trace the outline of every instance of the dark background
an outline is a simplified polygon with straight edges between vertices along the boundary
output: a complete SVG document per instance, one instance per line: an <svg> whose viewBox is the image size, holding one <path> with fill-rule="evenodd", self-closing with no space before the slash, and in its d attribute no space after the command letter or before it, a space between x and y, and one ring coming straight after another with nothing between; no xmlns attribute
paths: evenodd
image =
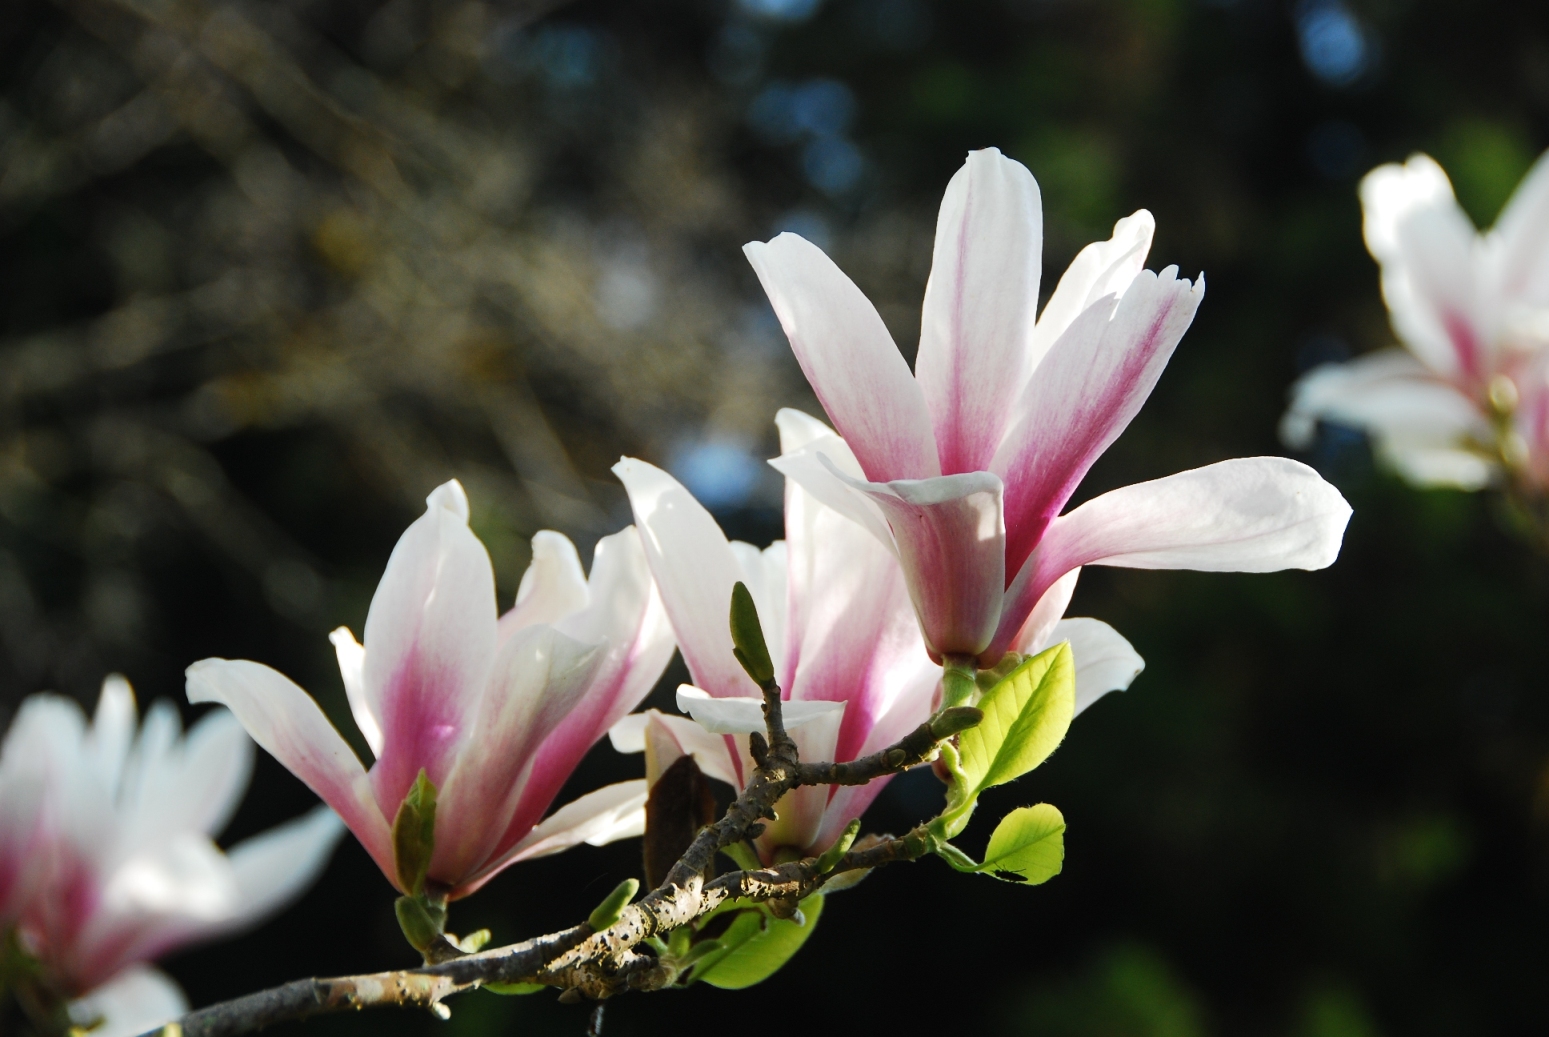
<svg viewBox="0 0 1549 1037"><path fill-rule="evenodd" d="M0 702L52 687L91 702L104 673L124 671L143 698L182 697L182 667L208 654L264 660L312 690L357 745L325 632L343 622L357 631L391 545L438 481L463 478L508 602L537 528L563 529L583 550L628 519L607 465L626 451L669 466L715 506L730 532L763 544L779 534L778 483L763 469L778 405L815 406L737 248L785 227L819 240L876 301L907 354L913 352L936 203L966 149L995 145L1030 165L1045 193L1046 294L1074 252L1139 205L1158 217L1151 264L1208 273L1208 297L1153 398L1079 495L1234 456L1282 452L1274 433L1290 381L1309 366L1391 343L1354 191L1367 168L1424 149L1444 163L1469 214L1486 226L1549 137L1549 10L1533 0L792 0L517 3L297 0L252 4L10 0L0 23ZM1262 576L1087 570L1071 612L1111 621L1148 661L1134 687L1083 714L1052 762L989 803L1056 802L1069 822L1065 873L1033 890L957 875L935 862L886 870L834 900L802 955L757 991L632 995L609 1004L605 1033L620 1037L696 1029L1007 1033L1067 1037L1351 1037L1543 1033L1549 1019L1549 567L1507 532L1488 496L1413 491L1375 468L1359 435L1328 428L1310 459L1355 505L1342 557L1330 571ZM173 955L165 964L197 1005L295 977L411 964L391 915L392 890L350 840L301 904L246 937ZM519 865L454 911L452 925L513 940L572 923L639 862L631 842ZM275 1033L581 1033L586 1013L554 998L458 997L450 1023L393 1012L316 1021ZM244 837L308 808L311 794L266 756L228 838ZM933 778L911 774L881 798L867 825L899 831L931 810ZM570 793L637 775L640 763L600 746L573 779Z"/></svg>

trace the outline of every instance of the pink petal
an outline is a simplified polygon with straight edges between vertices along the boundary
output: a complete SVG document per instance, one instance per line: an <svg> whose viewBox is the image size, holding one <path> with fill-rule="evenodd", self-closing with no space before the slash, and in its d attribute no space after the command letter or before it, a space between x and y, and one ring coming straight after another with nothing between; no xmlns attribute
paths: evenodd
<svg viewBox="0 0 1549 1037"><path fill-rule="evenodd" d="M1142 270L1154 236L1155 222L1148 210L1139 211L1116 222L1110 240L1088 244L1072 261L1040 315L1028 347L1031 363L1036 366L1081 313L1106 295L1122 296Z"/></svg>
<svg viewBox="0 0 1549 1037"><path fill-rule="evenodd" d="M925 292L916 373L931 419L943 474L986 470L1014 413L1014 403L1031 369L1027 345L1033 330L1042 265L1042 213L1038 186L1026 167L992 148L973 152L948 185L939 212L931 273ZM891 477L935 474L929 471L901 472Z"/></svg>
<svg viewBox="0 0 1549 1037"><path fill-rule="evenodd" d="M1081 572L1080 568L1075 568L1058 579L1042 595L1009 645L1008 650L1026 655L1035 654L1052 644L1051 637L1054 628L1062 619L1068 607Z"/></svg>
<svg viewBox="0 0 1549 1037"><path fill-rule="evenodd" d="M388 823L378 806L363 766L309 695L280 673L256 663L211 658L193 664L187 671L187 695L190 703L219 702L232 710L252 738L313 790L338 813L392 883L397 884Z"/></svg>
<svg viewBox="0 0 1549 1037"><path fill-rule="evenodd" d="M835 752L838 760L852 760L879 717L892 705L902 675L930 665L900 564L893 552L864 528L820 502L793 480L787 486L785 511L790 594L789 647L783 684L790 699L848 701ZM781 412L782 446L822 450L830 457L849 453L842 440L817 422L811 438L796 435L794 411ZM840 484L840 492L853 499L858 493Z"/></svg>
<svg viewBox="0 0 1549 1037"><path fill-rule="evenodd" d="M1077 318L1037 368L1021 406L1022 419L1005 440L991 468L1005 480L1006 572L1016 573L1091 466L1125 428L1149 396L1202 299L1203 283L1177 279L1175 268L1169 267L1159 276L1146 271L1137 276L1115 308L1109 299L1099 300Z"/></svg>
<svg viewBox="0 0 1549 1037"><path fill-rule="evenodd" d="M676 650L671 627L647 565L644 546L634 526L598 541L589 584L589 606L560 620L555 629L579 642L598 646L593 674L581 698L536 751L532 767L523 779L521 795L500 846L512 846L544 815L580 761L602 735L649 694Z"/></svg>
<svg viewBox="0 0 1549 1037"><path fill-rule="evenodd" d="M872 304L820 249L794 234L784 233L768 243L751 242L743 249L761 281L803 370L828 415L854 451L868 477L875 480L930 477L941 471L924 396Z"/></svg>
<svg viewBox="0 0 1549 1037"><path fill-rule="evenodd" d="M522 794L522 775L533 763L539 746L556 729L588 689L601 655L597 646L582 644L544 624L517 631L503 646L495 662L489 685L470 719L469 731L438 794L435 849L429 875L448 885L459 885L496 854Z"/></svg>
<svg viewBox="0 0 1549 1037"><path fill-rule="evenodd" d="M1078 566L1096 564L1137 568L1264 572L1293 568L1313 570L1328 566L1336 558L1351 511L1341 494L1309 467L1284 457L1235 459L1111 491L1056 519L1009 589L1000 628L985 658L999 658L1036 603L1056 580Z"/></svg>
<svg viewBox="0 0 1549 1037"><path fill-rule="evenodd" d="M986 471L918 480L897 480L885 484L860 482L840 476L879 507L889 523L926 645L934 661L947 654L979 655L996 630L1004 585L1005 529L1002 523L1001 480Z"/></svg>
<svg viewBox="0 0 1549 1037"><path fill-rule="evenodd" d="M382 749L370 776L382 813L391 818L422 768L439 788L444 783L469 714L481 697L496 650L496 610L493 572L487 552L468 527L468 500L455 480L436 489L427 500L427 512L410 526L396 545L370 606L364 634L363 686L373 714L381 719Z"/></svg>
<svg viewBox="0 0 1549 1037"><path fill-rule="evenodd" d="M650 568L694 682L714 695L754 696L758 690L733 657L728 617L733 586L744 575L715 519L672 476L642 461L624 457L613 469L627 490Z"/></svg>

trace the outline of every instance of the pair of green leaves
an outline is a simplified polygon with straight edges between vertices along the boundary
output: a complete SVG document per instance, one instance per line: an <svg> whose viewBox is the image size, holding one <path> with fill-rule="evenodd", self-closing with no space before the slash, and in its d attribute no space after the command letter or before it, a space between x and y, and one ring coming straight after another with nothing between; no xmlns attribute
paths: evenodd
<svg viewBox="0 0 1549 1037"><path fill-rule="evenodd" d="M1041 765L1061 742L1074 716L1074 662L1068 643L1062 643L1025 660L998 680L977 703L984 720L959 735L957 746L943 745L943 758L953 778L946 811L930 826L937 843L936 852L957 870L989 874L1002 879L1033 884L1044 882L1058 873L1062 865L1064 821L1058 810L1049 804L1018 808L1003 818L990 839L985 862L979 863L946 841L964 830L983 791L1013 780Z"/></svg>

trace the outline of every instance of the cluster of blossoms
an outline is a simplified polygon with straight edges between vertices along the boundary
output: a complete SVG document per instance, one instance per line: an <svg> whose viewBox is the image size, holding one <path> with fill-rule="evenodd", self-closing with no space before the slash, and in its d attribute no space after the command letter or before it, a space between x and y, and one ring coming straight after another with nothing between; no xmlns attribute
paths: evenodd
<svg viewBox="0 0 1549 1037"><path fill-rule="evenodd" d="M1404 347L1380 350L1348 362L1317 367L1297 383L1280 431L1289 446L1310 445L1320 420L1366 430L1379 454L1412 484L1477 490L1503 479L1533 497L1549 493L1549 155L1537 161L1489 232L1480 235L1456 202L1447 174L1431 158L1418 154L1402 165L1383 165L1365 176L1360 188L1366 244L1381 268L1381 287L1395 333Z"/></svg>
<svg viewBox="0 0 1549 1037"><path fill-rule="evenodd" d="M418 912L438 926L448 901L470 895L504 868L526 858L642 833L651 783L686 756L706 775L740 789L751 776L764 694L738 662L726 616L736 583L748 587L764 628L788 727L804 760L854 761L889 746L946 707L968 702L978 676L1065 641L1075 658L1075 710L1129 684L1144 664L1125 638L1099 620L1063 617L1083 565L1249 571L1323 568L1335 559L1350 511L1340 494L1303 464L1277 457L1230 460L1103 494L1065 512L1084 474L1138 412L1194 316L1204 284L1144 269L1154 223L1144 210L1118 222L1111 238L1083 249L1038 315L1042 240L1039 189L1027 169L991 150L972 153L942 203L916 370L911 372L870 303L817 247L790 233L746 251L833 426L791 409L778 414L787 538L764 549L726 539L709 512L667 473L634 458L617 464L637 524L598 542L589 578L566 537L540 532L512 609L499 615L490 558L468 526L468 501L456 481L439 487L396 546L370 607L361 644L343 627L332 635L354 720L375 759L368 769L303 689L258 662L207 659L188 668L188 700L224 704L250 736L316 791ZM204 798L177 821L230 876L200 922L138 927L100 952L39 916L37 876L11 864L10 848L49 826L21 818L0 827L0 898L24 945L73 995L148 974L137 963L172 945L266 911L311 877L338 828L328 813L283 837L313 840L283 868L262 839L220 857L205 837L226 815ZM886 779L858 785L800 787L788 793L752 847L764 864L824 853L880 793ZM137 774L121 712L106 696L90 735L60 701L36 699L15 729L52 710L95 775ZM605 733L619 751L646 753L646 778L602 788L549 813L564 782ZM633 711L658 681L676 646L694 679L678 691L679 714ZM141 809L141 779L99 778L107 812ZM39 770L14 730L0 780L26 784ZM214 712L199 724L191 743L240 738L229 713ZM116 843L95 903L117 904L115 869L138 857ZM250 858L269 868L267 888L247 889ZM47 881L65 881L85 864L41 868ZM415 944L431 956L440 929ZM167 821L150 842L168 851Z"/></svg>

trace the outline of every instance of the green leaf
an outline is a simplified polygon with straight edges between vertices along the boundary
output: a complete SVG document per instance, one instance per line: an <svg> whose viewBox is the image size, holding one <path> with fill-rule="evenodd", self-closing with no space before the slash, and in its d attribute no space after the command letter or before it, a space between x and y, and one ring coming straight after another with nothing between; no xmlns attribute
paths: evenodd
<svg viewBox="0 0 1549 1037"><path fill-rule="evenodd" d="M392 829L392 839L396 869L401 887L411 896L417 896L423 891L426 876L434 851L434 832L437 792L436 787L429 780L425 770L421 769L414 783L398 809Z"/></svg>
<svg viewBox="0 0 1549 1037"><path fill-rule="evenodd" d="M638 879L630 878L621 882L597 908L589 916L588 923L593 930L599 932L608 928L618 921L624 909L633 899L640 886Z"/></svg>
<svg viewBox="0 0 1549 1037"><path fill-rule="evenodd" d="M1063 836L1066 826L1060 811L1050 804L1039 804L1034 806L1018 808L1004 817L991 836L985 855L985 860L976 870L1009 881L1040 885L1058 874L1062 868L1064 851Z"/></svg>
<svg viewBox="0 0 1549 1037"><path fill-rule="evenodd" d="M1074 714L1074 666L1069 644L1062 643L1024 661L985 694L978 705L985 715L981 723L963 732L957 741L963 789L947 813L946 836L955 836L963 828L980 793L989 788L1009 782L1037 767L1050 755L1064 737Z"/></svg>
<svg viewBox="0 0 1549 1037"><path fill-rule="evenodd" d="M737 913L727 928L719 937L693 945L699 964L689 982L697 980L722 959L762 931L766 915L761 908L755 906ZM723 913L728 904L718 905L717 912ZM699 920L701 924L711 916L707 915ZM708 947L701 952L700 947Z"/></svg>
<svg viewBox="0 0 1549 1037"><path fill-rule="evenodd" d="M799 951L814 930L823 910L823 894L813 894L801 902L804 924L791 919L776 919L764 909L747 912L739 916L721 938L723 953L705 958L695 967L694 980L701 980L721 989L742 989L759 983L771 976Z"/></svg>
<svg viewBox="0 0 1549 1037"><path fill-rule="evenodd" d="M774 671L753 598L745 584L739 581L734 585L730 608L730 630L734 647L734 654L752 680L762 687L774 681Z"/></svg>
<svg viewBox="0 0 1549 1037"><path fill-rule="evenodd" d="M482 989L501 995L525 995L539 992L547 988L545 984L516 982L516 983L484 983Z"/></svg>

